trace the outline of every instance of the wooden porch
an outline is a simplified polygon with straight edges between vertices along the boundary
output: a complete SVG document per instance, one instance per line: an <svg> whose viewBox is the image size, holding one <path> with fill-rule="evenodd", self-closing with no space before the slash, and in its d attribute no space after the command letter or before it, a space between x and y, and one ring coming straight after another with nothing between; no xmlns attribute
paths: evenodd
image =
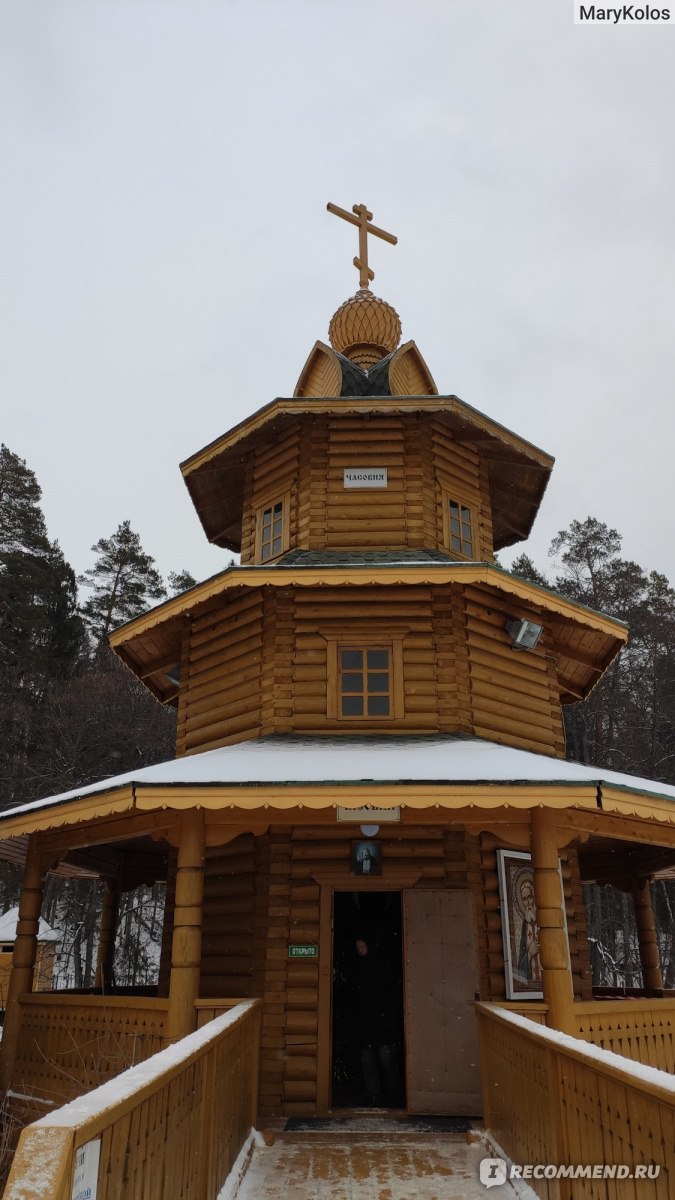
<svg viewBox="0 0 675 1200"><path fill-rule="evenodd" d="M92 1143L100 1146L98 1200L124 1196L126 1200L214 1200L257 1123L261 1002L199 1001L197 1032L156 1054L166 1010L161 1002L123 997L24 996L17 1058L43 1098L55 1094L54 1069L35 1040L43 1025L73 1033L53 1040L53 1056L71 1054L72 1094L80 1094L85 1077L75 1069L86 1060L91 1071L109 1080L91 1092L85 1103L74 1101L24 1129L3 1200L29 1200L37 1194L68 1200L79 1150ZM547 1005L477 1005L481 1047L484 1131L515 1163L601 1164L660 1169L656 1178L592 1180L584 1183L589 1200L664 1200L673 1193L669 1173L675 1161L675 999L594 1002L574 1004L575 1037L546 1029ZM116 1082L108 1044L119 1037L142 1060ZM534 1187L543 1200L570 1200L580 1192L574 1181L541 1179ZM623 1054L624 1061L597 1057L588 1046Z"/></svg>

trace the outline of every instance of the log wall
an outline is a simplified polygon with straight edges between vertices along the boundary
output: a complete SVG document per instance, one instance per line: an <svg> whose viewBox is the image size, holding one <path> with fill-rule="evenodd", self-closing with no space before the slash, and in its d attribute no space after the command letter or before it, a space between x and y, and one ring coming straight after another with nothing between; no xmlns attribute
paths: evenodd
<svg viewBox="0 0 675 1200"><path fill-rule="evenodd" d="M472 727L477 736L529 750L535 750L564 757L565 747L559 687L550 635L546 628L546 618L539 612L518 603L513 597L471 586L463 590L470 680ZM514 649L504 627L507 620L521 617L537 621L545 628L535 652L524 653Z"/></svg>
<svg viewBox="0 0 675 1200"><path fill-rule="evenodd" d="M317 1067L320 1038L331 1035L318 1027L320 961L288 959L289 943L320 943L321 877L334 872L346 880L340 891L351 887L349 872L353 828L319 824L293 828L275 826L263 838L244 835L226 846L208 851L206 865L201 996L258 996L263 999L261 1115L313 1113L317 1102ZM475 898L477 944L482 965L487 951L482 912L481 852L477 838L452 826L408 825L383 829L378 839L383 847L384 880L390 871L392 891L400 890L401 872L420 873L415 888L454 888L471 891ZM481 996L487 997L485 973L481 969Z"/></svg>
<svg viewBox="0 0 675 1200"><path fill-rule="evenodd" d="M256 562L256 517L262 505L285 496L290 504L289 549L315 550L347 550L446 549L442 510L444 492L471 507L475 524L475 560L493 561L491 506L486 465L473 444L455 438L440 419L431 422L416 415L387 416L346 414L339 417L313 416L286 427L278 440L263 443L247 455L241 554L242 563ZM370 490L345 489L343 471L350 467L387 467L387 489Z"/></svg>
<svg viewBox="0 0 675 1200"><path fill-rule="evenodd" d="M564 738L555 663L547 633L534 654L515 651L503 627L506 619L523 616L544 621L540 613L488 588L451 586L400 586L394 585L351 588L347 605L344 588L323 587L242 589L193 622L185 662L178 716L177 754L200 751L263 734L384 732L413 733L465 733L531 750L564 756ZM400 718L352 722L329 716L329 643L342 637L363 644L401 640L403 674L398 686Z"/></svg>
<svg viewBox="0 0 675 1200"><path fill-rule="evenodd" d="M206 857L201 997L260 997L263 1002L261 1087L261 1116L315 1113L318 1089L319 1040L331 1037L329 1030L319 1028L319 960L288 959L289 943L319 944L322 957L331 950L321 943L321 885L333 889L332 876L345 880L336 890L358 889L359 881L349 879L352 830L349 826L319 823L296 827L274 826L261 838L246 833L224 847L209 849ZM476 936L480 998L496 1002L506 998L497 867L498 838L491 834L473 835L453 825L407 824L381 828L383 884L390 873L392 891L400 890L402 874L420 874L414 888L453 888L470 891L475 898ZM561 859L575 999L591 998L589 961L578 863L575 851L567 851Z"/></svg>

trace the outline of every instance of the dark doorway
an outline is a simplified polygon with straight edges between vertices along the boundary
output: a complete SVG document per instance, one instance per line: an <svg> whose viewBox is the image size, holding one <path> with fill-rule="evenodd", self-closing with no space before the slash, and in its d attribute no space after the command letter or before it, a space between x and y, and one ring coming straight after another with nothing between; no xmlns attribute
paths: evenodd
<svg viewBox="0 0 675 1200"><path fill-rule="evenodd" d="M380 1108L399 1109L405 1107L404 1012L403 996L402 909L400 892L334 892L333 917L332 1093L332 1108Z"/></svg>

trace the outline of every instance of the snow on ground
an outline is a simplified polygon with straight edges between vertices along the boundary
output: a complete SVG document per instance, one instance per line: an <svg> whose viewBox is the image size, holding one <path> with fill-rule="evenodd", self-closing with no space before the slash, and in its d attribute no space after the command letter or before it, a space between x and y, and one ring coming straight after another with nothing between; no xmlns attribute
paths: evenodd
<svg viewBox="0 0 675 1200"><path fill-rule="evenodd" d="M220 1193L223 1200L299 1200L484 1200L488 1196L497 1200L515 1200L516 1194L510 1184L495 1186L488 1191L479 1181L479 1163L488 1153L484 1145L448 1135L393 1134L376 1136L340 1133L280 1135L272 1146L256 1146L240 1187L234 1192Z"/></svg>

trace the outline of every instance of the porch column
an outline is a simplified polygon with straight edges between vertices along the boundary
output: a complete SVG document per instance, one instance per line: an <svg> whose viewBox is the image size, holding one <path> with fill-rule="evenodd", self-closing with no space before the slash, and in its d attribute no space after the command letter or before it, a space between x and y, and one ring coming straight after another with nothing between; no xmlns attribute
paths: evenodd
<svg viewBox="0 0 675 1200"><path fill-rule="evenodd" d="M8 989L4 1027L0 1052L0 1087L4 1091L10 1086L19 1035L21 1015L18 999L21 995L32 992L34 969L37 951L37 939L43 894L43 874L38 847L37 834L32 834L29 839L19 906L19 916L13 954L12 967Z"/></svg>
<svg viewBox="0 0 675 1200"><path fill-rule="evenodd" d="M172 1042L179 1039L196 1029L195 1003L199 993L202 932L202 912L204 881L204 859L205 839L204 816L202 810L192 809L182 815L180 822L180 838L177 866L167 1029L167 1039Z"/></svg>
<svg viewBox="0 0 675 1200"><path fill-rule="evenodd" d="M109 990L112 985L116 929L119 904L119 888L116 880L106 878L104 882L95 981L95 987L105 992Z"/></svg>
<svg viewBox="0 0 675 1200"><path fill-rule="evenodd" d="M644 988L661 991L663 983L657 937L651 894L650 880L646 877L633 880L632 892L635 911L640 957L642 967Z"/></svg>
<svg viewBox="0 0 675 1200"><path fill-rule="evenodd" d="M564 917L564 896L559 868L558 832L554 813L544 808L536 808L531 812L531 848L534 873L534 886L543 981L544 998L548 1008L548 1023L550 1027L572 1034L576 1032L574 1019L572 975Z"/></svg>

